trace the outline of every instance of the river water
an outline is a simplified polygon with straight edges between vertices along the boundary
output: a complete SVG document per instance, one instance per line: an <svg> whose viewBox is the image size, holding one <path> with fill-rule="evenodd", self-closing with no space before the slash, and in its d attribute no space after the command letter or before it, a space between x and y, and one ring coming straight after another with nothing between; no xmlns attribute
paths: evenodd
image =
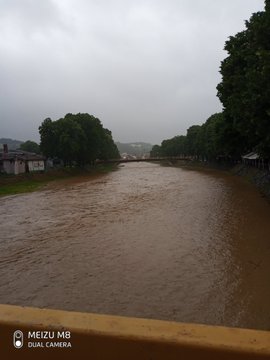
<svg viewBox="0 0 270 360"><path fill-rule="evenodd" d="M201 323L262 329L270 330L270 206L253 187L242 179L222 172L189 170L148 163L130 163L120 167L117 171L95 178L58 182L41 191L28 194L0 198L0 303L52 308Z"/></svg>

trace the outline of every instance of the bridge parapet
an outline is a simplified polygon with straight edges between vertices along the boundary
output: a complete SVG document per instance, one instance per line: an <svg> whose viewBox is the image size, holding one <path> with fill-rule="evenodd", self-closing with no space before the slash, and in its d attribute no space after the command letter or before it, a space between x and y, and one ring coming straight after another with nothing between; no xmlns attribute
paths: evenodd
<svg viewBox="0 0 270 360"><path fill-rule="evenodd" d="M1 341L0 352L0 359L26 358L31 359L76 359L86 358L107 360L111 359L124 360L143 359L168 360L190 359L225 360L240 360L270 359L270 332L180 323L164 321L121 317L115 316L32 308L7 305L0 305L0 337ZM45 332L55 333L59 331L63 334L70 333L70 337L64 341L71 342L71 347L58 349L46 348L47 347L30 348L28 343L47 343L44 339L36 339L33 332L37 332L39 336ZM19 330L23 333L24 341L22 348L16 349L13 345L14 330ZM29 331L31 336L29 340Z"/></svg>
<svg viewBox="0 0 270 360"><path fill-rule="evenodd" d="M151 158L142 158L126 159L121 158L119 159L96 160L97 165L99 163L119 163L138 162L153 162L172 161L190 161L193 159L190 157L153 157Z"/></svg>

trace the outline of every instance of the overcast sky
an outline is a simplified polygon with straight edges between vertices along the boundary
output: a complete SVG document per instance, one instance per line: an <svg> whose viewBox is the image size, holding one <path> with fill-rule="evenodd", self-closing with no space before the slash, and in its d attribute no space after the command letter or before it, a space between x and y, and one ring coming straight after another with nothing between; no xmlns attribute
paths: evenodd
<svg viewBox="0 0 270 360"><path fill-rule="evenodd" d="M143 141L154 144L179 134L184 134L189 126L203 123L208 117L223 108L216 96L216 85L220 82L219 65L226 54L223 50L226 38L244 29L244 20L249 18L251 14L264 8L264 0L38 0L0 0L0 137L9 137L21 140L31 139L39 142L38 126L47 116L55 120L69 113L87 112L99 118L105 126L112 131L114 139L122 142Z"/></svg>

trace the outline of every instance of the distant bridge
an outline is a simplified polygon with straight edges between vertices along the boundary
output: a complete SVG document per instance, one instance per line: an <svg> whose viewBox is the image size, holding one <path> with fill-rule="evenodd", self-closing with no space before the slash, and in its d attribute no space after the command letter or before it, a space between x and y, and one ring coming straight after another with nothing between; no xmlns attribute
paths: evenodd
<svg viewBox="0 0 270 360"><path fill-rule="evenodd" d="M100 163L119 163L138 162L144 162L163 161L172 161L179 160L186 161L190 161L193 159L190 157L186 157L183 156L179 157L161 157L143 158L126 159L122 158L118 159L98 160L95 162Z"/></svg>

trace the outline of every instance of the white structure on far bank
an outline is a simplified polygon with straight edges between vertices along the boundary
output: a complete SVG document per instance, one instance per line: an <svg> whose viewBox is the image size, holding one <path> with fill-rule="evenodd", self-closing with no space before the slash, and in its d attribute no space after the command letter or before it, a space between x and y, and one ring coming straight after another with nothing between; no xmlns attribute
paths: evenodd
<svg viewBox="0 0 270 360"><path fill-rule="evenodd" d="M17 175L21 173L31 172L44 171L45 169L45 158L42 156L37 154L24 151L21 150L9 151L7 145L4 145L3 150L0 154L0 172Z"/></svg>

